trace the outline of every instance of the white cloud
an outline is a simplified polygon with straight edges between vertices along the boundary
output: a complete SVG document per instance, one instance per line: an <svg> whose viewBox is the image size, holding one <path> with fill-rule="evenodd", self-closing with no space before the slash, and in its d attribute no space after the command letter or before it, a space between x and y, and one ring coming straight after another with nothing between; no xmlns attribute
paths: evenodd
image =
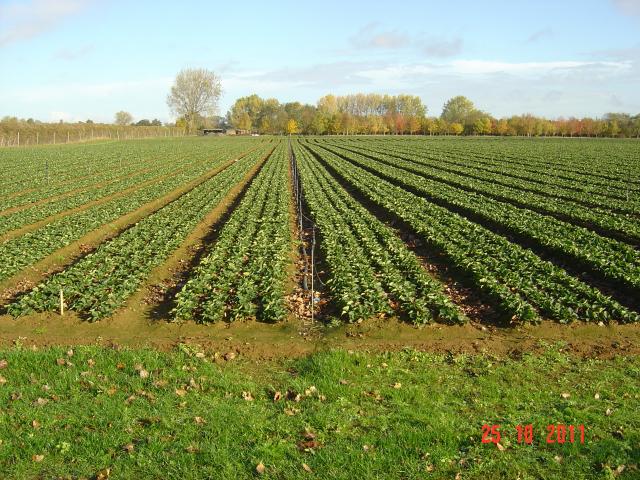
<svg viewBox="0 0 640 480"><path fill-rule="evenodd" d="M454 56L462 52L463 42L461 38L457 37L451 40L441 39L432 39L423 43L422 50L425 55L429 57L445 58Z"/></svg>
<svg viewBox="0 0 640 480"><path fill-rule="evenodd" d="M463 41L461 37L456 37L449 39L435 36L415 35L411 35L397 30L379 30L377 23L372 23L363 27L353 36L349 40L352 46L359 50L374 50L383 51L412 50L417 51L428 57L445 58L455 56L461 52L463 47ZM341 53L353 54L352 51L346 50Z"/></svg>
<svg viewBox="0 0 640 480"><path fill-rule="evenodd" d="M614 6L618 8L622 13L629 15L640 15L640 0L612 0Z"/></svg>
<svg viewBox="0 0 640 480"><path fill-rule="evenodd" d="M409 46L412 42L409 36L396 30L390 31L377 31L377 24L371 23L359 30L355 35L350 38L350 41L355 47L363 49L390 49L394 50Z"/></svg>
<svg viewBox="0 0 640 480"><path fill-rule="evenodd" d="M503 74L537 77L544 75L562 73L587 69L597 70L603 73L615 74L628 70L632 67L632 63L627 61L618 62L576 61L525 62L506 62L475 60L458 60L450 63L452 72L460 74L476 75Z"/></svg>
<svg viewBox="0 0 640 480"><path fill-rule="evenodd" d="M90 0L33 0L25 2L14 1L0 5L0 41L0 47L22 40L26 40L34 37L53 28L67 17L77 13L86 7Z"/></svg>
<svg viewBox="0 0 640 480"><path fill-rule="evenodd" d="M116 95L144 93L150 90L164 90L165 94L169 89L174 78L165 77L138 81L131 81L88 84L74 83L22 88L15 91L2 92L3 94L0 98L4 97L11 98L26 102L34 103L46 101L61 102L66 100L82 98L92 99L109 97Z"/></svg>

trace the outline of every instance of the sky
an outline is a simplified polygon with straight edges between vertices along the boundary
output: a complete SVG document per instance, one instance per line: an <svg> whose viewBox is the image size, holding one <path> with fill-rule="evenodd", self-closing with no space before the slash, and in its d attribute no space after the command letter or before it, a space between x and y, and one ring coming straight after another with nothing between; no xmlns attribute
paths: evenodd
<svg viewBox="0 0 640 480"><path fill-rule="evenodd" d="M219 111L223 115L238 97L255 93L265 98L312 103L325 94L378 93L420 95L430 115L438 116L447 98L465 94L477 107L498 117L527 113L549 117L600 116L608 112L640 113L640 0L459 0L455 2L405 0L401 2L348 0L314 2L286 1L250 1L235 2L87 0L0 0L0 117L8 115L49 121L87 120L113 122L115 111L128 110L136 119L155 118L173 120L165 100L177 72L184 68L208 68L221 77L223 88Z"/></svg>

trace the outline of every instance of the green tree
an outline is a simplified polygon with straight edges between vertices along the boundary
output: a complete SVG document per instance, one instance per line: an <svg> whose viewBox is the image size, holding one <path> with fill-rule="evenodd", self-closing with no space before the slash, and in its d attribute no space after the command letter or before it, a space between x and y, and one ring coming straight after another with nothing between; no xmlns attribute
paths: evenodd
<svg viewBox="0 0 640 480"><path fill-rule="evenodd" d="M443 107L441 118L450 123L458 123L464 125L467 121L467 119L476 109L472 101L463 96L456 96L447 101Z"/></svg>

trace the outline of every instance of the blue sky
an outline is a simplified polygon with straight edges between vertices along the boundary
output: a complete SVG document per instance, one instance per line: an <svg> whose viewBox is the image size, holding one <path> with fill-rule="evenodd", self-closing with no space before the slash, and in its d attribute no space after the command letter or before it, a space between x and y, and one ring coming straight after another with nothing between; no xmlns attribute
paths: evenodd
<svg viewBox="0 0 640 480"><path fill-rule="evenodd" d="M498 116L527 113L549 116L598 116L611 111L640 112L640 0L562 0L408 1L400 2L328 0L306 4L298 1L242 2L59 0L0 0L0 116L8 115L45 120L83 120L112 121L116 110L128 110L137 118L171 119L165 99L175 74L184 67L202 67L214 70L222 79L224 91L219 110L224 114L237 97L254 93L284 101L314 102L325 93L343 94L359 92L406 93L420 95L432 115L439 115L444 101L455 95L467 95L480 108Z"/></svg>

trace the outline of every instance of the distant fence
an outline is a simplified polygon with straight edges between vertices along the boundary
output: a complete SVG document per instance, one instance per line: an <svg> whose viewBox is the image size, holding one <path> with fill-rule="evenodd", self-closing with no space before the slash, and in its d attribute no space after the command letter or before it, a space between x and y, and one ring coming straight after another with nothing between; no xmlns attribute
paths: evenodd
<svg viewBox="0 0 640 480"><path fill-rule="evenodd" d="M73 126L69 129L59 128L44 128L19 129L13 130L0 128L0 147L10 147L75 143L88 142L96 140L125 140L164 137L181 137L186 135L184 129L176 127L146 127L140 126L133 127L97 126L93 128L86 127L82 128Z"/></svg>

